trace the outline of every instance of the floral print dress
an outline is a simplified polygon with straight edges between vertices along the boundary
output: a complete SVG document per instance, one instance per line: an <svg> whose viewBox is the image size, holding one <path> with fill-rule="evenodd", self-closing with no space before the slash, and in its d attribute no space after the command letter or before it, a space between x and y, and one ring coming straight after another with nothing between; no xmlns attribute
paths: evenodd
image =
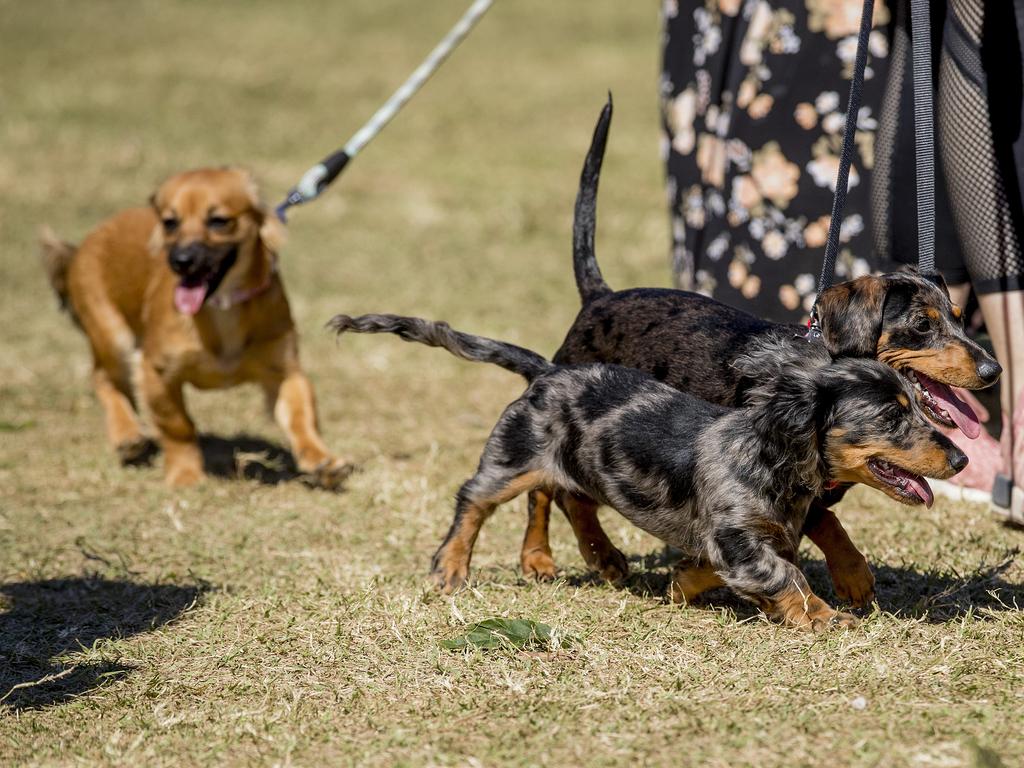
<svg viewBox="0 0 1024 768"><path fill-rule="evenodd" d="M665 35L662 97L669 198L672 214L673 272L678 287L694 290L770 319L797 321L806 318L815 297L829 221L863 0L664 0ZM870 193L866 178L873 166L877 111L885 85L885 66L889 51L889 10L884 0L876 0L869 58L848 197L842 228L837 280L871 272Z"/></svg>

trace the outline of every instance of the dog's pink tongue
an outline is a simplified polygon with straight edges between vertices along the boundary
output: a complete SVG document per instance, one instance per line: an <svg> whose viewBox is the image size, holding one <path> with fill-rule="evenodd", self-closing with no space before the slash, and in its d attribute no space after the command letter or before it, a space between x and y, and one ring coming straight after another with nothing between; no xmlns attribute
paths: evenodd
<svg viewBox="0 0 1024 768"><path fill-rule="evenodd" d="M174 297L174 303L177 310L183 314L190 315L194 315L199 312L205 299L207 291L207 287L204 283L197 286L187 286L180 284L175 288Z"/></svg>
<svg viewBox="0 0 1024 768"><path fill-rule="evenodd" d="M923 477L908 473L905 475L907 482L907 487L913 491L925 504L929 508L933 505L934 497L932 490L927 482Z"/></svg>
<svg viewBox="0 0 1024 768"><path fill-rule="evenodd" d="M971 407L957 396L949 386L935 381L917 372L918 379L966 436L972 439L977 438L981 432L981 426L978 418Z"/></svg>

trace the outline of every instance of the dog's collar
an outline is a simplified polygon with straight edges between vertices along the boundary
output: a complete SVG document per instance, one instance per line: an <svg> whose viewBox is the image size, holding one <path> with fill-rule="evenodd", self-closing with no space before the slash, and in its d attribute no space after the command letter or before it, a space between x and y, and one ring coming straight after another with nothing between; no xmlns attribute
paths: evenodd
<svg viewBox="0 0 1024 768"><path fill-rule="evenodd" d="M221 310L226 310L252 300L269 290L278 268L276 254L271 254L270 267L265 278L259 285L237 289L225 295L213 295L208 298L207 303L214 308Z"/></svg>
<svg viewBox="0 0 1024 768"><path fill-rule="evenodd" d="M804 338L809 341L816 341L822 339L822 333L816 304L812 309L807 324L807 331Z"/></svg>

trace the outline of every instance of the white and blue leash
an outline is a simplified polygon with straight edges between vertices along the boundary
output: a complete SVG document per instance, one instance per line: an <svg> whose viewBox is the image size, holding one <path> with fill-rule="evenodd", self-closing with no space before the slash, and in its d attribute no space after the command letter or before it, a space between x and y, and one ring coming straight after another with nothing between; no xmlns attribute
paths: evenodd
<svg viewBox="0 0 1024 768"><path fill-rule="evenodd" d="M410 76L341 149L328 156L305 172L297 184L290 190L285 199L276 209L279 218L284 221L288 207L308 202L319 196L328 185L337 177L352 158L383 129L437 70L469 33L492 5L494 0L475 0L466 12Z"/></svg>

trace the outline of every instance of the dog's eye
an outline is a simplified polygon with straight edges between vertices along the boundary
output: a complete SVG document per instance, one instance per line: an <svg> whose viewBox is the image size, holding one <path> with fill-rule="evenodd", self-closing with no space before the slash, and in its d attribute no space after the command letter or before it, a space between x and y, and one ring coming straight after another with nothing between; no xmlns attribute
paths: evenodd
<svg viewBox="0 0 1024 768"><path fill-rule="evenodd" d="M914 327L917 332L924 333L928 332L931 328L931 321L928 317L923 317L917 321Z"/></svg>
<svg viewBox="0 0 1024 768"><path fill-rule="evenodd" d="M179 223L178 219L171 217L162 219L162 225L165 232L169 234L174 232L178 229Z"/></svg>
<svg viewBox="0 0 1024 768"><path fill-rule="evenodd" d="M221 216L212 216L207 219L207 227L211 229L225 229L230 225L231 219Z"/></svg>

